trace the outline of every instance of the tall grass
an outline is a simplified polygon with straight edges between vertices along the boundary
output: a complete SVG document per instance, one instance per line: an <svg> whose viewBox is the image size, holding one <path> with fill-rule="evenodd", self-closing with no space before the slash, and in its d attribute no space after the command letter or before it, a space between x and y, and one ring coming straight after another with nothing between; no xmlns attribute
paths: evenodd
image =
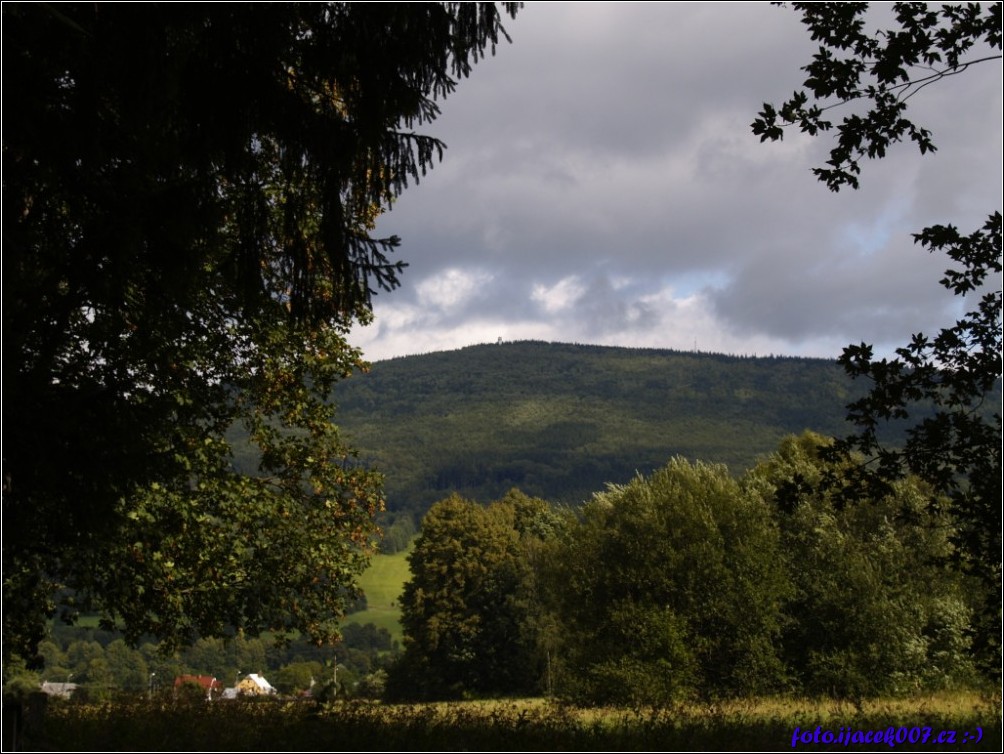
<svg viewBox="0 0 1004 754"><path fill-rule="evenodd" d="M338 704L324 706L306 702L221 702L194 704L152 700L99 705L51 704L42 725L24 741L28 750L63 750L340 751L637 750L791 750L794 728L811 731L816 728L876 730L930 726L935 734L943 730L957 731L956 744L880 745L797 745L796 750L844 750L1001 751L1001 702L969 692L904 700L881 700L859 704L788 699L757 699L710 705L680 705L672 708L584 709L540 700L492 701L416 705ZM981 727L982 740L962 742L963 732L974 733Z"/></svg>

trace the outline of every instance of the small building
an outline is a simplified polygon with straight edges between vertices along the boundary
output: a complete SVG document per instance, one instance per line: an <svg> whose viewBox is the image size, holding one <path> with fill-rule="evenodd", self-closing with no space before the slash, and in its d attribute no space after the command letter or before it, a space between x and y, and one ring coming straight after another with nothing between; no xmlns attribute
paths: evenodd
<svg viewBox="0 0 1004 754"><path fill-rule="evenodd" d="M69 699L77 688L78 684L66 682L54 682L44 681L41 685L41 691L47 695L59 698Z"/></svg>
<svg viewBox="0 0 1004 754"><path fill-rule="evenodd" d="M237 684L237 691L240 695L251 696L258 696L271 695L278 692L263 676L253 673L247 676Z"/></svg>

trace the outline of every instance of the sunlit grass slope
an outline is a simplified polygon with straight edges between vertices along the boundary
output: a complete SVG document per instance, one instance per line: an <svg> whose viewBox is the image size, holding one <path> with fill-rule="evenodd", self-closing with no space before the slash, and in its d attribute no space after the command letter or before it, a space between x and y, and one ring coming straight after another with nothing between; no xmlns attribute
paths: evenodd
<svg viewBox="0 0 1004 754"><path fill-rule="evenodd" d="M356 622L361 624L372 623L379 628L386 628L394 639L400 642L402 638L399 600L404 584L410 576L407 559L411 546L405 551L389 555L379 554L374 557L370 567L360 576L360 585L366 595L368 606L366 610L348 616L346 622Z"/></svg>

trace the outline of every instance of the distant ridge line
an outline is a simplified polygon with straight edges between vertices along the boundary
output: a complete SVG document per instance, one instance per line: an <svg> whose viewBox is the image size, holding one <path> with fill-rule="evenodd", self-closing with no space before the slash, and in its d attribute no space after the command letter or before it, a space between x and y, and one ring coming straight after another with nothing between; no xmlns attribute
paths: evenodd
<svg viewBox="0 0 1004 754"><path fill-rule="evenodd" d="M370 361L374 364L411 358L418 358L443 354L454 354L475 349L511 346L541 346L563 348L592 349L699 357L732 358L742 360L800 360L835 364L838 360L834 357L821 357L785 354L734 354L718 351L690 350L644 346L626 346L558 341L548 341L533 339L518 339L493 342L474 343L457 347L417 353L397 355Z"/></svg>

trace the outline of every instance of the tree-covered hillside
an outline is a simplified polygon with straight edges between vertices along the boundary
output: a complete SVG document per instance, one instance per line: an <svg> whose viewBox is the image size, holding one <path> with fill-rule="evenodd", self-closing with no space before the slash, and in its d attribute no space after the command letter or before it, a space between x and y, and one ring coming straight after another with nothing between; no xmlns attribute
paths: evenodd
<svg viewBox="0 0 1004 754"><path fill-rule="evenodd" d="M420 512L452 491L483 501L499 497L512 486L547 500L578 504L609 483L625 483L638 472L647 473L675 456L727 464L736 475L775 448L783 436L809 429L834 436L844 432L845 405L864 390L852 385L835 361L782 357L738 357L713 354L518 341L376 362L371 371L337 385L338 421L347 439L362 451L364 460L386 473L386 491L390 509Z"/></svg>

